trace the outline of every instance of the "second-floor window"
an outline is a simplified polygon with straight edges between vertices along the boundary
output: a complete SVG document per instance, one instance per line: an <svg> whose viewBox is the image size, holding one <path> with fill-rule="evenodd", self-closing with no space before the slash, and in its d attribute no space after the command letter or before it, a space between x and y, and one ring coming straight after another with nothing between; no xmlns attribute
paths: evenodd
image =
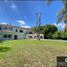
<svg viewBox="0 0 67 67"><path fill-rule="evenodd" d="M29 32L29 34L34 34L31 32Z"/></svg>
<svg viewBox="0 0 67 67"><path fill-rule="evenodd" d="M20 33L23 33L23 30L19 30Z"/></svg>

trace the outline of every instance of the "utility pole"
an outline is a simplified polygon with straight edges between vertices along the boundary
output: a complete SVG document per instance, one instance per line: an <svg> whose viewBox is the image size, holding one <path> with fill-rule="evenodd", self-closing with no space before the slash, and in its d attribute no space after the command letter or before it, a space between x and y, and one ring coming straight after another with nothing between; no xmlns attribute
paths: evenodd
<svg viewBox="0 0 67 67"><path fill-rule="evenodd" d="M38 12L36 14L36 28L37 40L40 40L40 32L41 20L41 14L42 13Z"/></svg>

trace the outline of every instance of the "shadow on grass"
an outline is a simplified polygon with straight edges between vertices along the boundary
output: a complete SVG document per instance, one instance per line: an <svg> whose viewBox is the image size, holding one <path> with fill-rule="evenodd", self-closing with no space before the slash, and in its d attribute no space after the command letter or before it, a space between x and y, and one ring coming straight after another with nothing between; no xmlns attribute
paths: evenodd
<svg viewBox="0 0 67 67"><path fill-rule="evenodd" d="M0 44L1 43L5 40L0 40Z"/></svg>
<svg viewBox="0 0 67 67"><path fill-rule="evenodd" d="M10 50L12 48L8 47L4 47L0 46L0 52L5 52Z"/></svg>

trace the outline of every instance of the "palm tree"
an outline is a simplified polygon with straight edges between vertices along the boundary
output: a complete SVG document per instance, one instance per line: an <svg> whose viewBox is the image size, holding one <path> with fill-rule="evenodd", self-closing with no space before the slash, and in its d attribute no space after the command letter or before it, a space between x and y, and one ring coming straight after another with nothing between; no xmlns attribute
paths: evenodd
<svg viewBox="0 0 67 67"><path fill-rule="evenodd" d="M64 22L64 30L66 33L67 29L67 0L60 0L63 2L64 6L65 7L61 9L59 13L58 11L57 18L56 16L57 20L56 22L57 24L63 20ZM55 0L47 0L47 5L50 5L51 2Z"/></svg>

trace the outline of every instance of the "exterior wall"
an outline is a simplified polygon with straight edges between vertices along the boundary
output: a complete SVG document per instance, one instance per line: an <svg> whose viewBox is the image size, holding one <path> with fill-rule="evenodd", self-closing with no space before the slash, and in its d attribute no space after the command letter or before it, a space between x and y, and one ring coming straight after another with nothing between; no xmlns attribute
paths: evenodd
<svg viewBox="0 0 67 67"><path fill-rule="evenodd" d="M13 34L7 33L5 33L1 32L0 35L0 40L9 40L14 39L13 36ZM11 38L6 38L2 37L6 34L11 35Z"/></svg>
<svg viewBox="0 0 67 67"><path fill-rule="evenodd" d="M13 34L5 33L1 34L3 33L0 33L0 40L13 40L15 36L16 35L17 35L17 39L25 39L26 37L27 36L23 33L17 33ZM2 37L6 34L9 35L11 35L11 38L6 38Z"/></svg>
<svg viewBox="0 0 67 67"><path fill-rule="evenodd" d="M4 39L3 38L1 32L0 35L0 40Z"/></svg>
<svg viewBox="0 0 67 67"><path fill-rule="evenodd" d="M18 39L25 39L26 38L26 34L22 33L16 33L13 35L13 39L16 34L18 37Z"/></svg>
<svg viewBox="0 0 67 67"><path fill-rule="evenodd" d="M19 30L20 29L15 28L12 28L12 32L15 32L16 34L16 29L18 34Z"/></svg>
<svg viewBox="0 0 67 67"><path fill-rule="evenodd" d="M36 33L34 34L27 34L27 36L25 37L32 39L36 39L37 38L37 34ZM40 34L40 38L43 39L44 39L44 35L42 34Z"/></svg>
<svg viewBox="0 0 67 67"><path fill-rule="evenodd" d="M18 28L16 33L16 28L13 28L12 31L8 30L7 31L6 33L3 29L1 29L5 32L0 31L0 40L10 40L14 39L15 35L17 35L17 39L25 39L26 38L26 34L25 34L23 29L23 32L19 32L20 28L19 30ZM9 35L11 35L11 38L6 38L2 37L6 34ZM9 32L8 33L8 31L9 31Z"/></svg>
<svg viewBox="0 0 67 67"><path fill-rule="evenodd" d="M10 40L15 38L16 35L18 37L15 39L26 39L27 38L27 34L29 34L30 29L27 28L27 29L20 27L13 26L9 25L6 25L0 24L0 40ZM7 36L7 37L4 38L5 33ZM13 36L10 38L8 36L9 35ZM20 32L20 30L23 30L23 32ZM17 31L16 32L16 30L17 30Z"/></svg>

